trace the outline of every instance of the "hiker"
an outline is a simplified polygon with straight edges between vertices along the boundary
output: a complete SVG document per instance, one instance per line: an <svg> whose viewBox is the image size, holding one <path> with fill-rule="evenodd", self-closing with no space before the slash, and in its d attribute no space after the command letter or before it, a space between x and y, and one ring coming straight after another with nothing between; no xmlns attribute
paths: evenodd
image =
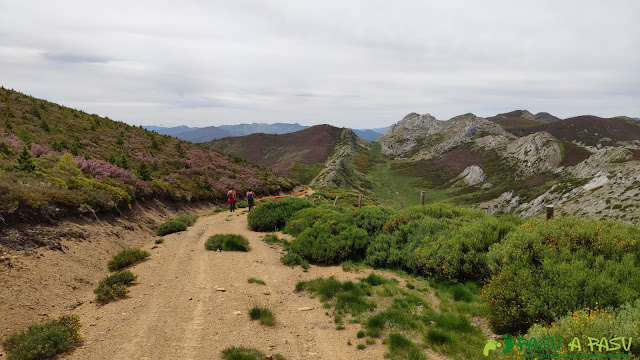
<svg viewBox="0 0 640 360"><path fill-rule="evenodd" d="M255 194L250 187L246 193L246 196L248 204L248 208L250 212L254 205Z"/></svg>
<svg viewBox="0 0 640 360"><path fill-rule="evenodd" d="M230 191L229 189L227 196L228 196L228 200L227 201L230 205L230 212L234 212L235 211L236 195L236 191L232 189Z"/></svg>

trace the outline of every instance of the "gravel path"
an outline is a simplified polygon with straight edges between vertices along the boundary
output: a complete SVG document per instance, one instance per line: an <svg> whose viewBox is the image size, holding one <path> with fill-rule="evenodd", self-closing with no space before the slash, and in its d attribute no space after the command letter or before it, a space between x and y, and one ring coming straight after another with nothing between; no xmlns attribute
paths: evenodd
<svg viewBox="0 0 640 360"><path fill-rule="evenodd" d="M89 302L94 294L87 294L87 300L75 310L81 317L84 343L64 358L71 359L221 359L221 350L231 346L243 346L256 348L268 354L280 353L288 359L382 359L387 347L379 342L357 351L356 345L363 342L355 336L361 328L359 324L345 324L346 329L339 331L318 300L293 292L297 281L332 276L342 280L354 280L367 276L368 272L346 273L339 267L311 267L308 272L303 272L300 267L290 268L280 264L281 250L279 246L269 245L261 241L264 234L247 230L246 211L238 211L232 214L228 212L202 217L185 232L165 236L165 243L156 246L149 244L152 254L148 260L130 269L139 276L127 298L101 306ZM231 233L244 235L250 241L251 251L246 253L206 251L203 244L210 235ZM267 327L249 319L248 310L255 305L265 306L273 311L276 321L275 326ZM251 284L246 281L251 276L265 281L267 285ZM313 309L309 311L298 310L305 307Z"/></svg>

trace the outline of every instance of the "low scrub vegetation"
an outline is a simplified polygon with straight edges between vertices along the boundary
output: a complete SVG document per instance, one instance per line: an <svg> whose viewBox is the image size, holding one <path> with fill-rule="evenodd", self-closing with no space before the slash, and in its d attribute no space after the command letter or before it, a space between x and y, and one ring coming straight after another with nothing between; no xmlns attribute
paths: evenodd
<svg viewBox="0 0 640 360"><path fill-rule="evenodd" d="M293 267L297 265L299 265L305 270L309 268L309 266L308 262L303 259L299 254L290 252L282 256L280 260L282 264Z"/></svg>
<svg viewBox="0 0 640 360"><path fill-rule="evenodd" d="M150 251L142 250L138 248L128 248L122 250L111 259L108 263L108 270L111 272L117 271L127 267L144 260L150 256Z"/></svg>
<svg viewBox="0 0 640 360"><path fill-rule="evenodd" d="M270 326L274 325L275 321L274 315L273 315L272 311L264 307L254 306L249 312L249 316L251 320L259 320L260 323L264 325Z"/></svg>
<svg viewBox="0 0 640 360"><path fill-rule="evenodd" d="M191 226L197 220L198 216L194 215L181 215L162 224L156 229L156 233L158 236L162 236L186 230L188 226Z"/></svg>
<svg viewBox="0 0 640 360"><path fill-rule="evenodd" d="M97 286L94 290L94 294L96 294L95 301L103 304L116 299L126 296L128 290L127 285L137 279L137 275L128 270L123 270L125 271L118 272L108 276L99 282Z"/></svg>
<svg viewBox="0 0 640 360"><path fill-rule="evenodd" d="M33 218L52 220L62 215L94 214L104 212L118 213L131 210L136 201L153 198L180 201L210 200L221 203L226 200L226 190L233 187L241 194L250 187L258 194L272 194L292 190L296 184L272 171L205 147L162 135L104 117L68 108L6 89L0 89L0 169L0 215L4 220L0 225Z"/></svg>
<svg viewBox="0 0 640 360"><path fill-rule="evenodd" d="M499 333L523 334L535 323L547 325L569 313L598 306L616 309L640 297L640 231L638 227L610 221L566 217L547 221L540 219L523 219L513 216L490 216L478 211L442 204L432 204L398 210L377 206L369 206L359 209L313 204L294 212L287 203L275 201L270 206L281 214L290 213L284 220L284 230L295 236L288 249L306 261L319 264L364 263L375 268L398 269L418 276L449 280L453 285L444 290L451 301L451 308L488 316L493 329ZM459 330L452 331L443 325L425 334L433 345L445 349L457 342ZM475 301L480 293L491 311L480 311ZM332 280L323 280L321 288L334 288ZM307 289L310 284L300 284L301 289ZM287 260L297 258L288 254Z"/></svg>
<svg viewBox="0 0 640 360"><path fill-rule="evenodd" d="M249 213L247 218L249 229L256 231L276 231L284 227L286 219L290 217L294 213L299 210L313 206L311 202L305 199L292 197L269 201L261 201L255 209Z"/></svg>
<svg viewBox="0 0 640 360"><path fill-rule="evenodd" d="M245 237L241 235L231 234L217 234L208 238L205 244L205 249L210 250L237 251L246 252L250 250L249 242Z"/></svg>
<svg viewBox="0 0 640 360"><path fill-rule="evenodd" d="M15 333L11 335L3 341L2 346L9 360L31 360L53 358L57 355L66 351L78 344L81 340L79 331L80 321L78 315L73 314L69 315L64 315L57 319L41 325L31 325L26 330Z"/></svg>

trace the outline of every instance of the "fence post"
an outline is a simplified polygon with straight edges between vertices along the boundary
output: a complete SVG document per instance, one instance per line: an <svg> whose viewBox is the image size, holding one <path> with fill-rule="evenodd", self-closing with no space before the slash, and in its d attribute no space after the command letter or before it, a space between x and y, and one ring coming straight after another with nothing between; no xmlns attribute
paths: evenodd
<svg viewBox="0 0 640 360"><path fill-rule="evenodd" d="M553 219L554 215L554 207L553 205L550 205L546 206L546 220L548 220Z"/></svg>
<svg viewBox="0 0 640 360"><path fill-rule="evenodd" d="M420 205L423 206L424 206L425 200L425 191L421 191L420 198Z"/></svg>
<svg viewBox="0 0 640 360"><path fill-rule="evenodd" d="M333 203L334 207L337 203L339 197L337 195L334 201L334 205Z"/></svg>
<svg viewBox="0 0 640 360"><path fill-rule="evenodd" d="M363 199L363 195L361 194L360 193L359 198L358 208L361 208L362 206Z"/></svg>

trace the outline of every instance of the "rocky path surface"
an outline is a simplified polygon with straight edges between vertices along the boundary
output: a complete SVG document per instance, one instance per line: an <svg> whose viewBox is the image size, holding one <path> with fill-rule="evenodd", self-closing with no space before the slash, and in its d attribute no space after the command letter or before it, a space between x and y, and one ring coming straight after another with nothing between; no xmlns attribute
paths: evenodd
<svg viewBox="0 0 640 360"><path fill-rule="evenodd" d="M279 246L269 245L262 241L264 234L247 230L246 211L226 212L202 217L185 232L165 236L165 243L155 246L149 243L152 255L148 260L130 269L139 276L127 298L101 306L91 303L94 294L87 294L87 300L75 311L81 316L83 344L63 358L70 359L220 359L222 349L232 346L243 346L256 348L268 354L280 353L288 359L382 359L387 347L379 342L362 350L356 350L356 333L361 329L359 324L345 324L346 330L337 331L332 317L328 316L318 300L294 291L297 281L332 276L342 280L364 278L368 273L345 272L339 267L311 267L308 272L303 272L300 267L290 268L280 264L281 250ZM246 253L234 252L216 252L204 250L204 242L210 235L231 233L244 235L250 241L251 251ZM275 326L267 327L249 319L248 312L255 305L266 306L275 314ZM246 281L252 277L265 281L267 285L251 284ZM312 308L306 312L300 308Z"/></svg>

